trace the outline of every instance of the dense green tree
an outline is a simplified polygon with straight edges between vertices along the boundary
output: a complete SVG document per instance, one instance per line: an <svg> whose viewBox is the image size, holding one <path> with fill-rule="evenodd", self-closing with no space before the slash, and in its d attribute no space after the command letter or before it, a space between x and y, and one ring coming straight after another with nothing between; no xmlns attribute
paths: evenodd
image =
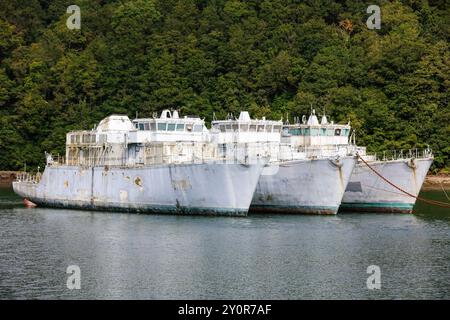
<svg viewBox="0 0 450 320"><path fill-rule="evenodd" d="M382 20L380 30L369 30L366 25L368 3L363 1L311 0L78 0L1 0L0 9L0 169L21 169L26 162L32 169L43 163L43 151L63 154L66 131L76 129L89 129L102 118L112 113L147 116L166 108L181 109L182 114L196 114L210 121L213 113L220 118L247 108L253 116L287 120L308 113L312 105L320 113L325 112L336 122L350 122L357 134L357 141L375 152L392 149L432 147L436 154L435 171L450 167L450 109L449 105L450 67L449 47L450 25L448 0L380 0ZM67 7L76 3L81 9L81 30L70 30L66 27Z"/></svg>

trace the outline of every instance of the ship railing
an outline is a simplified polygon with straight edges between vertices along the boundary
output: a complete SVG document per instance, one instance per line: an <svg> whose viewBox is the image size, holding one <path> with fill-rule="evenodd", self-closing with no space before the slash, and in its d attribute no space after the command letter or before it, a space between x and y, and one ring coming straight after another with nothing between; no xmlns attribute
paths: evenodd
<svg viewBox="0 0 450 320"><path fill-rule="evenodd" d="M313 159L328 158L338 156L352 156L359 155L364 157L365 159L373 161L386 161L416 158L417 159L429 158L433 156L433 152L430 148L422 149L417 148L413 149L409 149L391 150L382 152L370 153L366 152L366 147L362 147L353 145L348 145L306 146L298 145L280 144L280 151L277 157L281 160L293 160L304 157Z"/></svg>
<svg viewBox="0 0 450 320"><path fill-rule="evenodd" d="M47 156L47 160L46 165L49 166L56 166L65 165L65 157L58 155L54 157L50 154L46 154Z"/></svg>
<svg viewBox="0 0 450 320"><path fill-rule="evenodd" d="M162 142L160 143L149 143L142 146L143 152L136 156L130 157L127 149L123 149L118 156L114 156L106 154L96 154L93 156L87 156L86 153L70 156L63 162L59 161L55 161L47 165L54 166L59 166L63 165L87 167L98 166L115 166L138 167L147 165L195 163L202 163L206 161L237 162L248 164L268 155L269 144L259 143L231 143L223 144L188 142Z"/></svg>
<svg viewBox="0 0 450 320"><path fill-rule="evenodd" d="M370 153L366 153L365 156L369 157L373 160L378 161L385 161L404 160L408 160L413 158L416 159L422 159L429 158L433 157L433 151L429 148L423 149L415 148L413 149L387 150L385 151Z"/></svg>
<svg viewBox="0 0 450 320"><path fill-rule="evenodd" d="M40 172L36 173L34 173L22 172L17 174L15 182L21 182L37 184L39 183L42 177L42 175Z"/></svg>
<svg viewBox="0 0 450 320"><path fill-rule="evenodd" d="M130 159L126 148L120 156L113 156L106 154L98 154L94 156L74 157L65 158L58 155L56 159L47 162L47 166L60 166L64 165L88 167L97 166L125 166L129 167L136 166L164 164L201 163L207 161L215 161L233 162L237 161L247 164L266 156L274 161L278 160L282 161L303 159L308 158L313 159L328 158L338 156L349 156L358 154L367 160L376 161L385 161L414 158L418 159L432 157L433 153L429 148L424 149L394 150L372 153L367 153L366 148L352 145L306 146L296 146L286 143L279 144L271 142L237 143L214 144L210 143L182 143L178 142L166 143L148 144L148 152L141 157ZM34 182L41 178L28 174L23 180Z"/></svg>
<svg viewBox="0 0 450 320"><path fill-rule="evenodd" d="M369 153L366 151L366 147L362 147L350 144L348 145L338 145L320 146L316 147L312 146L303 147L298 150L306 153L308 157L329 157L335 155L343 156L344 155L360 155L367 159L379 161L402 160L402 159L407 160L413 158L420 159L433 157L433 151L429 148L422 149L416 148L412 149L386 150L387 151Z"/></svg>
<svg viewBox="0 0 450 320"><path fill-rule="evenodd" d="M322 145L318 146L308 146L298 145L282 144L282 147L280 149L280 159L285 160L293 160L301 158L318 159L328 158L332 157L341 156L351 156L356 154L354 148L347 145L332 145L326 146Z"/></svg>

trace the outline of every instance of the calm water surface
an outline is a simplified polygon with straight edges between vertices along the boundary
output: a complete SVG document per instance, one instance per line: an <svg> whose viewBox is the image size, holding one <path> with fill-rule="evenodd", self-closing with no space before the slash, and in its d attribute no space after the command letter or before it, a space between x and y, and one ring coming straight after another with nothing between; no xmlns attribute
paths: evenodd
<svg viewBox="0 0 450 320"><path fill-rule="evenodd" d="M0 189L0 299L119 299L323 299L409 299L450 299L450 210L417 205L415 215L371 214L341 214L334 216L255 215L245 218L142 215L51 209L26 209L10 189ZM366 284L368 265L378 265L381 269L381 290L368 290ZM81 290L68 290L66 267L77 264L81 270ZM440 191L421 194L425 197L447 201Z"/></svg>

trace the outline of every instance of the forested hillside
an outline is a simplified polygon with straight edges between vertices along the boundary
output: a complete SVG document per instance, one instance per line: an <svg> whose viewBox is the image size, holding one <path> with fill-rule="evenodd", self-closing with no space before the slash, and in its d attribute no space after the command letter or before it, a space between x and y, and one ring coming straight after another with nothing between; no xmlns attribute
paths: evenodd
<svg viewBox="0 0 450 320"><path fill-rule="evenodd" d="M181 109L182 114L196 114L210 120L214 111L218 118L247 109L255 117L265 116L277 119L308 114L311 103L320 114L324 108L335 122L351 122L357 133L357 142L373 151L431 146L436 153L435 171L450 167L450 109L449 105L450 67L449 41L450 31L450 6L448 0L361 1L307 0L239 1L235 0L0 0L0 169L21 169L26 161L28 168L43 164L45 151L64 154L65 132L74 129L89 129L102 118L112 113L146 116L166 108ZM381 30L369 30L365 22L369 16L365 9L372 4L381 6ZM81 30L68 30L66 7L76 3L81 9Z"/></svg>

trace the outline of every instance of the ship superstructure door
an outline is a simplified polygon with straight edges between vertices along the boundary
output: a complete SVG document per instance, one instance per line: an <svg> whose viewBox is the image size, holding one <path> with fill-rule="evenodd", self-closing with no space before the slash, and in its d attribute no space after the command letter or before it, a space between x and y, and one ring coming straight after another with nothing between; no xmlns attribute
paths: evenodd
<svg viewBox="0 0 450 320"><path fill-rule="evenodd" d="M140 164L144 164L144 146L143 146L139 144L132 144L134 145L129 145L128 152L128 164L131 165Z"/></svg>
<svg viewBox="0 0 450 320"><path fill-rule="evenodd" d="M144 164L144 146L140 145L136 145L135 148L135 154L136 164Z"/></svg>

